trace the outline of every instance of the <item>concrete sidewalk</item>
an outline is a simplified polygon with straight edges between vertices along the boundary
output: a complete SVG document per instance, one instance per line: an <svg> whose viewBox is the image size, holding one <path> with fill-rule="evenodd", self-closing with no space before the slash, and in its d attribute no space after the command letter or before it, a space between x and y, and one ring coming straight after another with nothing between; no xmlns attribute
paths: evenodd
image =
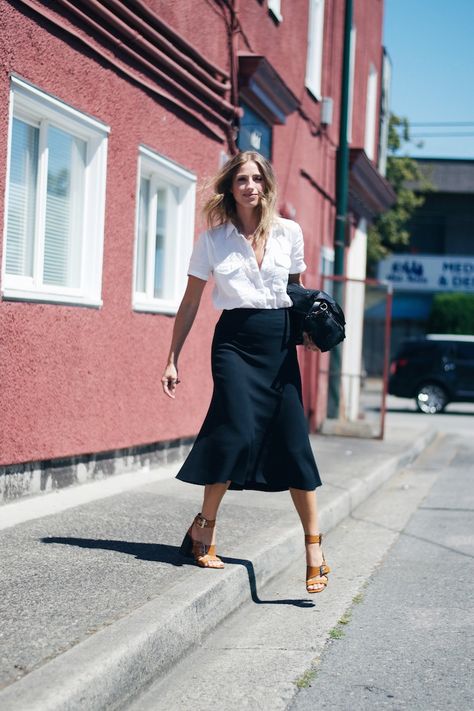
<svg viewBox="0 0 474 711"><path fill-rule="evenodd" d="M0 583L1 637L0 707L15 711L114 708L165 671L207 632L246 600L258 600L258 588L282 569L282 560L289 563L302 546L302 531L287 493L227 492L219 517L218 550L227 564L224 571L206 571L185 563L178 554L179 544L200 503L201 490L172 479L176 466L170 467L170 478L141 486L130 491L15 526L0 533L0 552L4 572ZM320 491L321 530L329 531L396 471L414 459L434 437L433 430L391 427L384 442L319 436L311 440L325 484Z"/></svg>

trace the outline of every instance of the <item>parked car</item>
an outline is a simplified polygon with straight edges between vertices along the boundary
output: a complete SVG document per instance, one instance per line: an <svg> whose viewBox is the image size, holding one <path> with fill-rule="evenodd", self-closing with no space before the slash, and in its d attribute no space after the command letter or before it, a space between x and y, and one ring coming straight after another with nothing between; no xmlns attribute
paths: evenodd
<svg viewBox="0 0 474 711"><path fill-rule="evenodd" d="M474 336L446 335L430 334L423 338L411 339L403 342L391 364L388 393L399 397L414 398L419 411L428 414L435 414L443 411L449 402L474 402Z"/></svg>

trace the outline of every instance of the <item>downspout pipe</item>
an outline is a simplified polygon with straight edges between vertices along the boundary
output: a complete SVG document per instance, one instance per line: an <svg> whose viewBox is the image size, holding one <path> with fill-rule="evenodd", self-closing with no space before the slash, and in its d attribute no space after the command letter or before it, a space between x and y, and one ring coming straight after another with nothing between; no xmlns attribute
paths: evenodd
<svg viewBox="0 0 474 711"><path fill-rule="evenodd" d="M239 105L239 90L238 83L239 79L238 66L238 46L239 42L238 31L238 26L239 0L232 0L230 7L230 25L228 25L228 38L230 61L230 77L231 81L230 102L234 108L234 118L227 126L226 133L229 151L231 156L236 155L239 151L237 144L237 137L240 126L239 126L242 115L242 110Z"/></svg>
<svg viewBox="0 0 474 711"><path fill-rule="evenodd" d="M353 0L346 0L345 8L343 54L339 138L339 148L337 153L336 172L336 215L334 237L334 276L344 276L345 241L348 216L349 158L348 130L350 71L351 37L353 10ZM328 418L339 418L342 356L342 345L338 345L331 353L329 373ZM344 281L334 281L334 295L337 301L342 303L344 292Z"/></svg>

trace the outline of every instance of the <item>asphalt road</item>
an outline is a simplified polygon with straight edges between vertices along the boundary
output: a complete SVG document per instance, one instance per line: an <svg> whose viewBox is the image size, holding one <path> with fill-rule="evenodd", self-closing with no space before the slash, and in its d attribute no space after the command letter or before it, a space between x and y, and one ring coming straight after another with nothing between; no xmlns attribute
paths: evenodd
<svg viewBox="0 0 474 711"><path fill-rule="evenodd" d="M458 436L455 440L455 453L450 463L434 460L429 463L439 474L427 498L420 504L381 566L370 580L361 603L353 606L348 623L340 627L342 637L330 641L320 659L310 687L301 690L291 706L291 711L305 711L319 708L344 711L389 709L395 711L406 709L424 711L471 711L474 707L473 659L474 619L472 587L474 576L474 448L472 437ZM456 429L456 421L451 414L434 417L441 428ZM467 424L462 415L457 421L458 428Z"/></svg>
<svg viewBox="0 0 474 711"><path fill-rule="evenodd" d="M333 571L327 591L322 595L304 596L302 576L305 563L300 559L260 591L257 603L246 604L209 635L166 676L153 684L126 711L163 711L170 709L210 711L219 707L223 711L309 710L358 711L385 709L433 711L451 709L470 711L474 708L471 691L472 639L473 522L474 514L472 417L468 414L457 417L457 432L436 441L414 464L394 477L327 536L326 554ZM404 412L389 414L388 427L399 416L419 427L419 414ZM432 419L442 433L451 415L445 414Z"/></svg>

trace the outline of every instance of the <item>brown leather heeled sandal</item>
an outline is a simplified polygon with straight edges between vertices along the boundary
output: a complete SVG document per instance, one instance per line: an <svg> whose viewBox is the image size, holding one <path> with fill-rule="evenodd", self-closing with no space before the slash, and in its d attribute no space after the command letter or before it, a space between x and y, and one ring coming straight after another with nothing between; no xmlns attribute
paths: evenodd
<svg viewBox="0 0 474 711"><path fill-rule="evenodd" d="M319 566L307 566L306 577L306 589L309 594L323 592L328 583L327 575L330 571L330 567L327 565L323 553L323 563ZM305 535L305 544L314 544L318 543L321 546L323 534L317 535ZM309 585L322 585L323 587L316 589L309 589Z"/></svg>
<svg viewBox="0 0 474 711"><path fill-rule="evenodd" d="M195 518L184 538L180 548L180 553L186 557L192 557L197 565L204 568L222 569L225 565L222 561L216 554L215 549L215 545L207 545L201 542L195 541L192 537L192 527L195 523L199 528L214 528L215 524L215 520L209 520L204 518L200 512ZM218 561L221 565L209 565L211 561Z"/></svg>

